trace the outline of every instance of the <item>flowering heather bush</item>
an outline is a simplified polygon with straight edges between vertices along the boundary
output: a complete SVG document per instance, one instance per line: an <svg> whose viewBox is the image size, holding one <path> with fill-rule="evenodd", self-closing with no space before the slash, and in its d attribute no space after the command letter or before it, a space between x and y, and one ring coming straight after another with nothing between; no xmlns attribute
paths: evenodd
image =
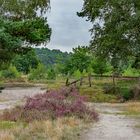
<svg viewBox="0 0 140 140"><path fill-rule="evenodd" d="M98 114L93 110L95 109L90 109L85 105L85 101L86 101L85 97L79 95L78 91L74 88L73 87L71 88L63 88L61 89L56 91L52 90L47 92L43 94L37 94L36 96L32 97L28 97L26 102L24 106L16 108L9 112L5 112L3 115L3 119L4 118L7 120L17 121L17 120L21 119L25 121L39 120L43 120L49 118L55 119L59 117L71 116L75 116L79 118L83 118L83 119L88 116L90 119L97 120L98 118Z"/></svg>

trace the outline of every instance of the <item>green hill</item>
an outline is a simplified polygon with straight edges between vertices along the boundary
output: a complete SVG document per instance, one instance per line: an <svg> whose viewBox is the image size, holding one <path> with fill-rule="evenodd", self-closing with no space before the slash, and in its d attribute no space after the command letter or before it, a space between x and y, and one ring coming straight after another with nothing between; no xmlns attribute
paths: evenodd
<svg viewBox="0 0 140 140"><path fill-rule="evenodd" d="M47 48L35 48L35 51L38 58L42 63L48 67L49 67L57 63L64 63L68 58L69 60L70 55L69 53L60 51L61 50L51 50Z"/></svg>

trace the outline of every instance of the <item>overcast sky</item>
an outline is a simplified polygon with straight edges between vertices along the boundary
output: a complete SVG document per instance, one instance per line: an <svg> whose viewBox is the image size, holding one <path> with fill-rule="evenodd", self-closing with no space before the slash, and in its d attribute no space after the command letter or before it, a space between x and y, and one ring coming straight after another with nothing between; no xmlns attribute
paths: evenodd
<svg viewBox="0 0 140 140"><path fill-rule="evenodd" d="M52 34L50 43L46 46L50 49L59 49L62 51L66 51L70 52L72 49L73 48L78 46L79 45L87 45L89 44L90 36L89 30L91 27L90 23L89 23L84 19L77 16L76 13L82 9L83 1L84 0L51 0L51 10L49 14L48 15L48 22L50 26L52 29Z"/></svg>

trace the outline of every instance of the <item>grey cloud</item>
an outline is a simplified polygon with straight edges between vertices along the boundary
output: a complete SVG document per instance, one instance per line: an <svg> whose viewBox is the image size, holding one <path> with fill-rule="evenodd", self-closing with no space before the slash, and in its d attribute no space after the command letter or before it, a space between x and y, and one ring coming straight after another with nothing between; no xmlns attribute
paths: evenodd
<svg viewBox="0 0 140 140"><path fill-rule="evenodd" d="M82 8L82 6L83 0L51 0L51 10L49 14L48 15L48 22L52 29L52 35L50 43L47 46L48 48L53 49L60 49L63 51L71 51L73 47L77 47L79 45L88 45L88 43L90 39L90 33L88 32L89 28L90 30L91 24L85 21L85 19L79 18L76 14L76 12L81 10Z"/></svg>

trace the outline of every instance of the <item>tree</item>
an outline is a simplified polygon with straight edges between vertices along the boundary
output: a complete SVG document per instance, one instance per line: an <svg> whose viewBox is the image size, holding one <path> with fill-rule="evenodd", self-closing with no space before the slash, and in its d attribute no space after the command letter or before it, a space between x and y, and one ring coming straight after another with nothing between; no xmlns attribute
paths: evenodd
<svg viewBox="0 0 140 140"><path fill-rule="evenodd" d="M23 1L15 0L0 0L0 15L1 13L0 22L0 60L1 66L4 64L9 62L15 55L20 53L23 54L29 51L30 50L30 46L33 46L38 45L42 43L47 43L50 39L51 33L51 29L50 29L48 24L47 23L47 19L43 15L47 10L49 6L49 0L27 0Z"/></svg>
<svg viewBox="0 0 140 140"><path fill-rule="evenodd" d="M126 60L127 62L127 57L132 56L137 56L140 52L140 13L140 1L138 0L112 0L108 1L100 0L84 0L84 5L82 10L78 15L82 17L87 17L88 20L93 23L93 28L90 30L92 34L91 46L98 56L107 57L111 59L113 59L118 60L118 64L120 59L121 60Z"/></svg>
<svg viewBox="0 0 140 140"><path fill-rule="evenodd" d="M108 64L110 63L107 63L105 59L98 58L94 58L92 62L91 61L91 65L93 69L93 70L96 74L100 74L101 76L105 73L110 71L111 69L111 65Z"/></svg>
<svg viewBox="0 0 140 140"><path fill-rule="evenodd" d="M69 53L65 52L61 52L60 50L51 50L47 48L35 48L35 51L37 56L42 63L48 68L49 68L57 64L61 64L65 63L66 60L69 59Z"/></svg>
<svg viewBox="0 0 140 140"><path fill-rule="evenodd" d="M88 48L84 46L80 47L80 46L77 48L73 49L73 52L70 59L68 61L66 67L67 65L67 70L70 70L70 73L72 73L77 70L79 70L81 73L85 70L87 70L90 64L90 58L91 58L88 52Z"/></svg>
<svg viewBox="0 0 140 140"><path fill-rule="evenodd" d="M28 74L30 71L30 69L34 69L37 68L38 64L39 64L39 60L38 60L34 51L35 50L32 50L28 52L26 53L28 54L18 55L12 60L12 63L16 68L19 72L24 72L22 73Z"/></svg>

